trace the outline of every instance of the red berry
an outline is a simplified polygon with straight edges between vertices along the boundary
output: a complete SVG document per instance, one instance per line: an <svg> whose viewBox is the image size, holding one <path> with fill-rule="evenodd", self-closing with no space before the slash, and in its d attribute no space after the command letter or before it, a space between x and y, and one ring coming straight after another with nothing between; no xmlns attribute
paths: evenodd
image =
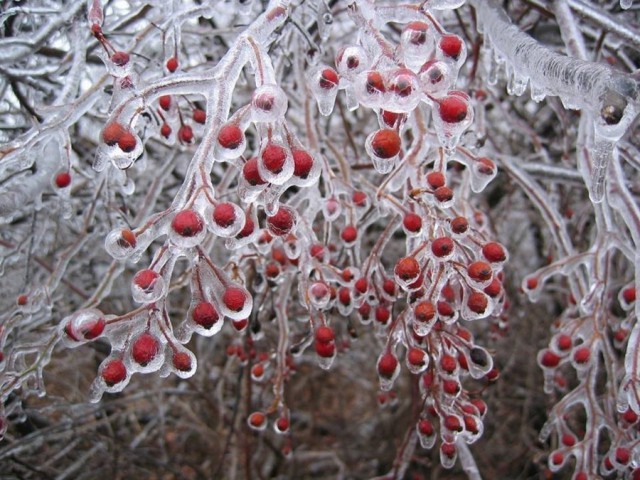
<svg viewBox="0 0 640 480"><path fill-rule="evenodd" d="M322 89L329 90L333 89L333 88L337 87L339 80L338 75L336 71L330 68L326 68L320 73L319 85Z"/></svg>
<svg viewBox="0 0 640 480"><path fill-rule="evenodd" d="M278 236L285 236L289 234L293 228L295 219L293 212L287 207L280 206L277 212L273 216L267 217L267 224L271 233Z"/></svg>
<svg viewBox="0 0 640 480"><path fill-rule="evenodd" d="M117 242L120 247L128 249L133 248L137 245L137 242L135 233L128 229L123 229L121 232L121 237Z"/></svg>
<svg viewBox="0 0 640 480"><path fill-rule="evenodd" d="M456 395L460 392L461 388L461 387L458 381L454 379L444 379L442 382L442 389L446 394L451 395Z"/></svg>
<svg viewBox="0 0 640 480"><path fill-rule="evenodd" d="M355 283L354 285L355 289L358 293L362 295L365 294L368 289L368 282L366 278L359 278Z"/></svg>
<svg viewBox="0 0 640 480"><path fill-rule="evenodd" d="M396 285L394 281L388 278L386 278L383 282L383 291L388 295L392 297L396 296Z"/></svg>
<svg viewBox="0 0 640 480"><path fill-rule="evenodd" d="M625 302L628 304L634 303L636 299L636 290L635 285L623 289L622 296Z"/></svg>
<svg viewBox="0 0 640 480"><path fill-rule="evenodd" d="M548 368L553 368L558 366L561 360L559 356L554 353L550 350L544 350L541 356L540 361L541 365Z"/></svg>
<svg viewBox="0 0 640 480"><path fill-rule="evenodd" d="M428 420L426 419L421 419L418 424L418 429L421 434L428 437L434 435L435 431L433 424Z"/></svg>
<svg viewBox="0 0 640 480"><path fill-rule="evenodd" d="M365 86L367 93L371 94L380 93L384 93L386 90L384 83L384 79L380 73L376 71L372 71L367 74L367 78Z"/></svg>
<svg viewBox="0 0 640 480"><path fill-rule="evenodd" d="M201 326L206 329L211 328L219 319L219 315L213 304L209 302L199 302L194 308L192 313L192 317L195 323Z"/></svg>
<svg viewBox="0 0 640 480"><path fill-rule="evenodd" d="M200 108L196 108L193 112L193 119L196 123L201 124L205 124L206 122L206 112Z"/></svg>
<svg viewBox="0 0 640 480"><path fill-rule="evenodd" d="M622 414L622 418L629 424L633 424L636 423L638 419L638 415L630 408L629 408Z"/></svg>
<svg viewBox="0 0 640 480"><path fill-rule="evenodd" d="M383 159L389 159L395 157L400 152L401 144L401 138L395 130L383 129L377 131L372 138L371 145L373 151L376 156Z"/></svg>
<svg viewBox="0 0 640 480"><path fill-rule="evenodd" d="M243 167L243 176L248 183L253 186L262 185L266 183L261 177L259 173L258 167L257 158L253 157L246 162Z"/></svg>
<svg viewBox="0 0 640 480"><path fill-rule="evenodd" d="M482 157L478 159L477 169L479 173L485 175L493 175L496 169L495 164L490 158Z"/></svg>
<svg viewBox="0 0 640 480"><path fill-rule="evenodd" d="M117 384L122 382L126 379L127 373L126 367L122 361L118 359L115 359L108 362L102 370L101 376L105 383L110 387Z"/></svg>
<svg viewBox="0 0 640 480"><path fill-rule="evenodd" d="M489 285L486 286L483 291L492 298L494 298L498 296L502 290L502 283L496 278L494 278Z"/></svg>
<svg viewBox="0 0 640 480"><path fill-rule="evenodd" d="M590 351L588 347L579 347L581 348L576 349L573 355L573 358L576 363L580 364L584 364L589 362L590 356Z"/></svg>
<svg viewBox="0 0 640 480"><path fill-rule="evenodd" d="M449 95L437 101L438 103L438 108L441 119L446 123L458 123L463 121L468 116L468 106L466 101L458 95Z"/></svg>
<svg viewBox="0 0 640 480"><path fill-rule="evenodd" d="M413 91L415 74L407 69L402 69L394 74L394 77L390 89L398 96L402 98L410 95Z"/></svg>
<svg viewBox="0 0 640 480"><path fill-rule="evenodd" d="M630 461L631 457L630 451L627 448L623 447L618 447L615 453L615 457L617 462L622 465L626 465Z"/></svg>
<svg viewBox="0 0 640 480"><path fill-rule="evenodd" d="M246 319L234 320L236 319L232 320L232 325L236 331L241 332L247 327L248 323L248 319Z"/></svg>
<svg viewBox="0 0 640 480"><path fill-rule="evenodd" d="M445 185L446 181L445 175L440 172L433 171L428 173L426 178L428 183L434 190Z"/></svg>
<svg viewBox="0 0 640 480"><path fill-rule="evenodd" d="M554 452L551 458L552 465L553 464L557 466L562 465L564 461L564 455L560 452Z"/></svg>
<svg viewBox="0 0 640 480"><path fill-rule="evenodd" d="M397 262L394 271L397 276L403 280L406 281L412 280L417 278L420 272L420 266L417 260L413 257L404 257Z"/></svg>
<svg viewBox="0 0 640 480"><path fill-rule="evenodd" d="M327 326L319 326L315 333L315 338L317 342L322 343L328 343L333 341L335 337L334 332L332 328Z"/></svg>
<svg viewBox="0 0 640 480"><path fill-rule="evenodd" d="M453 233L457 234L461 234L465 233L468 229L469 224L467 220L463 217L455 217L451 222L451 229Z"/></svg>
<svg viewBox="0 0 640 480"><path fill-rule="evenodd" d="M348 225L343 229L341 233L341 237L344 242L348 244L350 244L356 241L358 232L354 225Z"/></svg>
<svg viewBox="0 0 640 480"><path fill-rule="evenodd" d="M415 21L408 23L404 30L410 43L417 45L421 45L425 43L428 37L427 32L429 28L428 24L418 21Z"/></svg>
<svg viewBox="0 0 640 480"><path fill-rule="evenodd" d="M451 317L453 316L455 312L452 306L448 303L444 301L438 301L437 304L437 308L438 314L442 317Z"/></svg>
<svg viewBox="0 0 640 480"><path fill-rule="evenodd" d="M118 141L118 146L122 151L127 153L131 152L135 149L137 142L136 138L130 131L125 131L120 137Z"/></svg>
<svg viewBox="0 0 640 480"><path fill-rule="evenodd" d="M146 292L152 291L154 285L159 277L158 273L150 269L140 270L134 277L132 282L141 289Z"/></svg>
<svg viewBox="0 0 640 480"><path fill-rule="evenodd" d="M238 125L230 123L221 127L218 133L218 142L223 148L232 150L238 148L242 143L244 139L244 132L240 129Z"/></svg>
<svg viewBox="0 0 640 480"><path fill-rule="evenodd" d="M487 296L480 292L474 290L470 295L467 301L467 305L470 310L478 314L483 314L486 310L488 305L488 301Z"/></svg>
<svg viewBox="0 0 640 480"><path fill-rule="evenodd" d="M526 289L529 290L533 290L537 288L538 284L538 279L534 277L529 277L526 281Z"/></svg>
<svg viewBox="0 0 640 480"><path fill-rule="evenodd" d="M185 352L175 351L173 354L172 362L175 369L179 371L186 372L191 371L192 365L191 356Z"/></svg>
<svg viewBox="0 0 640 480"><path fill-rule="evenodd" d="M170 110L171 102L171 96L169 95L164 95L159 97L159 104L162 109L166 111Z"/></svg>
<svg viewBox="0 0 640 480"><path fill-rule="evenodd" d="M192 210L182 210L175 215L172 221L172 229L179 235L185 237L192 237L198 235L203 230L204 226L203 220L199 214Z"/></svg>
<svg viewBox="0 0 640 480"><path fill-rule="evenodd" d="M462 431L462 426L460 420L457 416L453 415L447 415L444 419L444 427L449 430L454 432L458 431L456 432Z"/></svg>
<svg viewBox="0 0 640 480"><path fill-rule="evenodd" d="M178 131L178 135L181 141L185 143L190 143L193 139L193 131L191 126L187 125L182 125Z"/></svg>
<svg viewBox="0 0 640 480"><path fill-rule="evenodd" d="M432 243L431 248L432 252L436 257L441 258L448 256L452 252L454 248L454 243L452 239L448 237L442 237L435 239Z"/></svg>
<svg viewBox="0 0 640 480"><path fill-rule="evenodd" d="M105 143L110 146L116 145L122 136L126 131L122 125L116 122L113 122L106 125L102 133L102 138Z"/></svg>
<svg viewBox="0 0 640 480"><path fill-rule="evenodd" d="M485 282L492 278L493 273L490 265L485 262L481 261L477 261L470 264L467 269L467 272L470 278L476 281L481 282Z"/></svg>
<svg viewBox="0 0 640 480"><path fill-rule="evenodd" d="M556 340L556 344L559 350L564 351L565 351L569 350L572 346L572 339L569 335L565 334L560 334Z"/></svg>
<svg viewBox="0 0 640 480"><path fill-rule="evenodd" d="M441 37L439 42L439 46L443 53L447 56L456 60L458 59L461 53L463 44L461 39L458 35L452 34L446 34Z"/></svg>
<svg viewBox="0 0 640 480"><path fill-rule="evenodd" d="M145 332L134 341L132 348L132 356L134 361L140 365L145 366L151 362L156 356L160 348L160 343L154 336L149 333Z"/></svg>
<svg viewBox="0 0 640 480"><path fill-rule="evenodd" d="M128 53L123 51L117 51L111 55L110 60L116 65L121 67L127 64L128 63L130 58Z"/></svg>
<svg viewBox="0 0 640 480"><path fill-rule="evenodd" d="M269 143L262 152L261 156L262 158L263 164L266 169L275 174L280 173L284 166L287 157L286 150L282 147L273 143Z"/></svg>
<svg viewBox="0 0 640 480"><path fill-rule="evenodd" d="M412 365L418 367L422 367L425 363L426 353L420 348L413 347L408 350L407 356L407 361Z"/></svg>
<svg viewBox="0 0 640 480"><path fill-rule="evenodd" d="M394 374L398 365L398 361L396 357L391 353L387 352L380 358L378 362L377 369L379 375L385 378L391 378Z"/></svg>
<svg viewBox="0 0 640 480"><path fill-rule="evenodd" d="M384 124L390 127L399 127L404 120L406 119L406 115L404 114L393 112L386 110L382 110L381 114L382 118Z"/></svg>
<svg viewBox="0 0 640 480"><path fill-rule="evenodd" d="M234 204L227 202L223 203L220 203L215 206L213 213L213 220L219 227L223 228L227 228L234 224L236 220L236 214Z"/></svg>
<svg viewBox="0 0 640 480"><path fill-rule="evenodd" d="M576 437L572 434L566 433L567 434L563 434L561 440L562 444L568 447L571 447L575 445L576 441Z"/></svg>
<svg viewBox="0 0 640 480"><path fill-rule="evenodd" d="M24 294L20 294L17 299L17 303L19 306L23 306L27 304L28 300L28 296Z"/></svg>
<svg viewBox="0 0 640 480"><path fill-rule="evenodd" d="M443 186L442 187L438 187L434 192L434 197L435 197L437 201L442 203L447 202L453 199L453 192L449 187Z"/></svg>
<svg viewBox="0 0 640 480"><path fill-rule="evenodd" d="M240 312L244 308L247 298L247 294L243 289L236 287L230 287L225 290L223 297L223 302L228 309L235 312Z"/></svg>
<svg viewBox="0 0 640 480"><path fill-rule="evenodd" d="M352 196L352 200L355 206L359 207L363 207L366 206L367 202L367 194L361 191L355 191Z"/></svg>
<svg viewBox="0 0 640 480"><path fill-rule="evenodd" d="M414 306L414 318L418 321L422 323L426 323L433 319L435 315L436 311L434 306L432 302L428 301L423 301Z"/></svg>
<svg viewBox="0 0 640 480"><path fill-rule="evenodd" d="M351 302L351 297L350 290L346 287L341 287L338 292L338 298L341 304L348 306Z"/></svg>
<svg viewBox="0 0 640 480"><path fill-rule="evenodd" d="M160 132L163 137L168 138L171 134L172 130L170 126L166 123L163 123L161 127Z"/></svg>
<svg viewBox="0 0 640 480"><path fill-rule="evenodd" d="M58 188L63 189L61 188L66 188L70 185L71 181L71 175L67 172L61 172L56 175L55 179L55 183Z"/></svg>
<svg viewBox="0 0 640 480"><path fill-rule="evenodd" d="M446 372L450 374L454 372L457 367L458 363L455 357L451 355L447 354L443 354L440 360L440 365L442 369Z"/></svg>
<svg viewBox="0 0 640 480"><path fill-rule="evenodd" d="M385 325L389 321L390 315L390 311L384 306L380 305L376 307L375 312L375 318L378 323Z"/></svg>
<svg viewBox="0 0 640 480"><path fill-rule="evenodd" d="M302 179L306 179L310 172L313 166L313 159L309 153L303 150L293 150L292 154L294 162L294 175Z"/></svg>
<svg viewBox="0 0 640 480"><path fill-rule="evenodd" d="M260 412L253 412L249 417L248 422L251 427L256 428L262 428L266 422L266 417L264 413Z"/></svg>
<svg viewBox="0 0 640 480"><path fill-rule="evenodd" d="M252 219L249 215L245 215L245 223L242 229L237 235L238 238L243 238L247 237L253 233L255 229L255 225Z"/></svg>
<svg viewBox="0 0 640 480"><path fill-rule="evenodd" d="M493 242L485 244L482 250L484 256L488 261L493 263L502 262L506 260L506 254L504 248L500 244Z"/></svg>
<svg viewBox="0 0 640 480"><path fill-rule="evenodd" d="M325 261L325 249L323 245L319 244L314 244L310 247L309 252L311 257L321 262Z"/></svg>
<svg viewBox="0 0 640 480"><path fill-rule="evenodd" d="M285 417L280 417L276 422L276 426L279 432L284 432L288 431L289 427L289 419Z"/></svg>
<svg viewBox="0 0 640 480"><path fill-rule="evenodd" d="M176 71L179 65L178 61L176 57L171 57L167 60L166 64L167 70L172 73Z"/></svg>
<svg viewBox="0 0 640 480"><path fill-rule="evenodd" d="M315 348L316 352L320 357L325 358L330 358L334 356L335 352L335 344L332 342L321 342L315 341Z"/></svg>
<svg viewBox="0 0 640 480"><path fill-rule="evenodd" d="M419 215L412 213L407 213L403 219L403 225L406 230L413 233L418 233L422 228L422 219Z"/></svg>

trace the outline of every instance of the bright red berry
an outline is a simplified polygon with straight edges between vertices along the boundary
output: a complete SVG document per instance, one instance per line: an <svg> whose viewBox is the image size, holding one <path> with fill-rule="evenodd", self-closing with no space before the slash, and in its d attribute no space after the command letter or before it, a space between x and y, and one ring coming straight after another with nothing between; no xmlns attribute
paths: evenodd
<svg viewBox="0 0 640 480"><path fill-rule="evenodd" d="M378 323L385 325L389 321L390 317L390 311L386 307L382 305L378 305L375 310L375 318Z"/></svg>
<svg viewBox="0 0 640 480"><path fill-rule="evenodd" d="M265 425L266 421L266 417L264 413L260 412L253 412L249 417L248 421L249 425L253 428L259 429L263 427Z"/></svg>
<svg viewBox="0 0 640 480"><path fill-rule="evenodd" d="M544 350L543 354L541 355L540 362L542 366L549 368L553 368L558 366L560 362L560 357L550 350Z"/></svg>
<svg viewBox="0 0 640 480"><path fill-rule="evenodd" d="M573 342L571 336L570 336L566 334L560 334L556 340L556 344L559 350L564 351L565 351L569 350L572 346Z"/></svg>
<svg viewBox="0 0 640 480"><path fill-rule="evenodd" d="M159 104L162 109L166 111L170 110L171 102L171 96L168 95L164 95L159 97Z"/></svg>
<svg viewBox="0 0 640 480"><path fill-rule="evenodd" d="M371 94L380 93L384 93L386 90L384 83L384 79L380 73L376 71L370 71L367 75L365 86L367 93Z"/></svg>
<svg viewBox="0 0 640 480"><path fill-rule="evenodd" d="M378 361L377 370L380 376L387 378L391 378L394 374L398 365L398 361L396 357L391 353L387 351Z"/></svg>
<svg viewBox="0 0 640 480"><path fill-rule="evenodd" d="M315 333L315 338L317 342L322 343L328 343L333 341L335 337L334 332L332 328L327 326L319 326Z"/></svg>
<svg viewBox="0 0 640 480"><path fill-rule="evenodd" d="M167 70L172 73L176 71L179 65L177 58L175 56L169 58L166 63Z"/></svg>
<svg viewBox="0 0 640 480"><path fill-rule="evenodd" d="M205 124L206 122L206 112L200 108L196 108L193 112L193 119L196 123L201 124Z"/></svg>
<svg viewBox="0 0 640 480"><path fill-rule="evenodd" d="M292 154L294 162L294 175L300 178L305 179L307 178L313 166L313 157L307 152L303 150L293 150Z"/></svg>
<svg viewBox="0 0 640 480"><path fill-rule="evenodd" d="M461 53L463 44L461 39L458 35L452 34L446 34L441 37L439 42L439 46L442 51L446 56L456 60L458 59Z"/></svg>
<svg viewBox="0 0 640 480"><path fill-rule="evenodd" d="M635 285L623 289L622 296L625 302L628 304L634 303L636 300L636 292Z"/></svg>
<svg viewBox="0 0 640 480"><path fill-rule="evenodd" d="M422 367L425 363L426 353L420 348L413 347L408 350L407 356L407 361L412 365L418 367Z"/></svg>
<svg viewBox="0 0 640 480"><path fill-rule="evenodd" d="M102 370L101 376L105 383L110 387L117 384L122 382L126 379L127 375L126 367L122 361L118 359L115 359L108 362Z"/></svg>
<svg viewBox="0 0 640 480"><path fill-rule="evenodd" d="M196 212L192 210L182 210L175 215L172 221L172 229L179 235L185 237L192 237L197 235L204 229L204 223L202 217Z"/></svg>
<svg viewBox="0 0 640 480"><path fill-rule="evenodd" d="M248 183L253 186L262 185L266 183L262 178L259 173L258 167L257 158L253 157L246 162L243 166L243 176Z"/></svg>
<svg viewBox="0 0 640 480"><path fill-rule="evenodd" d="M588 347L580 347L574 351L573 356L574 361L579 364L585 364L589 362L590 358L590 351Z"/></svg>
<svg viewBox="0 0 640 480"><path fill-rule="evenodd" d="M281 206L276 213L272 216L267 217L267 224L271 233L278 236L285 236L289 234L293 228L295 219L293 212L289 208Z"/></svg>
<svg viewBox="0 0 640 480"><path fill-rule="evenodd" d="M160 132L163 137L168 138L171 134L172 130L170 126L166 123L163 123L161 127Z"/></svg>
<svg viewBox="0 0 640 480"><path fill-rule="evenodd" d="M244 139L244 132L240 129L238 125L230 123L221 127L218 133L218 142L223 148L232 150L238 148L242 143Z"/></svg>
<svg viewBox="0 0 640 480"><path fill-rule="evenodd" d="M342 230L341 235L342 240L346 243L350 244L356 241L358 235L357 229L352 225L348 225Z"/></svg>
<svg viewBox="0 0 640 480"><path fill-rule="evenodd" d="M137 241L136 236L134 232L128 229L123 229L121 232L121 236L118 240L118 245L125 249L133 248L137 245Z"/></svg>
<svg viewBox="0 0 640 480"><path fill-rule="evenodd" d="M359 207L363 207L366 206L367 202L367 196L365 192L359 191L355 191L352 196L352 200L355 206Z"/></svg>
<svg viewBox="0 0 640 480"><path fill-rule="evenodd" d="M325 358L330 358L334 356L335 352L335 344L332 342L321 342L315 341L315 348L316 352L320 357Z"/></svg>
<svg viewBox="0 0 640 480"><path fill-rule="evenodd" d="M449 187L443 186L442 187L438 187L434 192L434 196L437 201L443 203L447 202L453 199L453 192Z"/></svg>
<svg viewBox="0 0 640 480"><path fill-rule="evenodd" d="M331 68L326 68L320 73L319 85L322 89L329 90L333 89L338 86L339 78L337 72Z"/></svg>
<svg viewBox="0 0 640 480"><path fill-rule="evenodd" d="M211 328L219 319L219 315L214 305L209 302L199 302L194 308L192 313L192 317L195 323L201 326L206 329Z"/></svg>
<svg viewBox="0 0 640 480"><path fill-rule="evenodd" d="M451 355L447 354L442 354L440 361L440 365L442 369L446 372L450 374L454 372L457 367L458 363L455 357Z"/></svg>
<svg viewBox="0 0 640 480"><path fill-rule="evenodd" d="M230 287L225 290L222 300L226 307L230 310L236 312L240 312L244 307L247 300L247 295L243 289L236 287Z"/></svg>
<svg viewBox="0 0 640 480"><path fill-rule="evenodd" d="M428 301L423 301L414 306L414 316L416 320L422 323L426 323L432 320L435 316L436 310L432 302Z"/></svg>
<svg viewBox="0 0 640 480"><path fill-rule="evenodd" d="M624 447L618 447L615 453L615 457L617 462L622 465L626 465L631 459L631 455L629 449L628 449Z"/></svg>
<svg viewBox="0 0 640 480"><path fill-rule="evenodd" d="M233 204L228 202L218 203L215 207L213 213L213 220L219 227L223 228L227 228L234 224L236 220L236 213L235 208Z"/></svg>
<svg viewBox="0 0 640 480"><path fill-rule="evenodd" d="M401 144L401 138L395 130L383 129L377 131L374 135L371 142L371 148L376 156L383 159L389 159L395 157L400 152Z"/></svg>
<svg viewBox="0 0 640 480"><path fill-rule="evenodd" d="M430 436L434 435L435 431L433 424L428 420L426 419L421 419L418 424L418 429L421 434L426 436Z"/></svg>
<svg viewBox="0 0 640 480"><path fill-rule="evenodd" d="M460 420L457 416L453 415L448 415L444 417L444 427L447 429L451 431L457 432L462 431L462 426Z"/></svg>
<svg viewBox="0 0 640 480"><path fill-rule="evenodd" d="M159 277L158 273L150 269L140 270L133 278L133 283L142 290L146 292L150 292Z"/></svg>
<svg viewBox="0 0 640 480"><path fill-rule="evenodd" d="M55 183L57 187L61 189L66 188L71 184L71 175L67 172L61 172L56 175L55 179Z"/></svg>
<svg viewBox="0 0 640 480"><path fill-rule="evenodd" d="M269 143L262 152L261 156L264 167L271 172L275 174L280 173L284 166L287 157L286 150L282 147L273 143Z"/></svg>
<svg viewBox="0 0 640 480"><path fill-rule="evenodd" d="M464 121L468 114L468 106L466 101L458 95L448 95L438 101L438 108L441 119L446 123L458 123Z"/></svg>
<svg viewBox="0 0 640 480"><path fill-rule="evenodd" d="M185 143L190 143L193 139L193 131L191 126L187 125L182 125L178 131L178 135L181 141Z"/></svg>
<svg viewBox="0 0 640 480"><path fill-rule="evenodd" d="M140 365L145 366L151 362L156 356L160 348L160 343L156 337L147 332L146 332L141 335L133 342L132 353L133 360Z"/></svg>

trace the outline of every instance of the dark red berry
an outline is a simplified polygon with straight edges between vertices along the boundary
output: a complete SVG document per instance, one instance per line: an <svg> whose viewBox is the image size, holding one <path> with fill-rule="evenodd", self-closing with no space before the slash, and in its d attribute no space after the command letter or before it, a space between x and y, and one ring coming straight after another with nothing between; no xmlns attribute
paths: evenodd
<svg viewBox="0 0 640 480"><path fill-rule="evenodd" d="M468 104L464 99L457 95L448 95L438 101L438 108L441 119L446 123L458 123L463 121L468 116Z"/></svg>
<svg viewBox="0 0 640 480"><path fill-rule="evenodd" d="M191 126L187 125L182 125L178 132L178 136L182 142L189 144L193 139L193 131Z"/></svg>
<svg viewBox="0 0 640 480"><path fill-rule="evenodd" d="M244 134L242 130L235 124L227 124L222 126L218 133L218 142L223 148L232 150L238 148L244 140Z"/></svg>
<svg viewBox="0 0 640 480"><path fill-rule="evenodd" d="M293 212L289 208L281 206L275 214L267 218L267 224L271 233L278 236L285 236L289 234L293 228L295 219Z"/></svg>
<svg viewBox="0 0 640 480"><path fill-rule="evenodd" d="M111 55L110 60L116 65L121 67L127 64L128 63L130 58L128 53L123 51L117 51Z"/></svg>
<svg viewBox="0 0 640 480"><path fill-rule="evenodd" d="M176 71L179 65L178 61L176 57L171 57L167 60L166 64L167 70L172 73Z"/></svg>
<svg viewBox="0 0 640 480"><path fill-rule="evenodd" d="M432 171L427 174L427 181L431 188L436 189L445 185L446 181L445 175L440 172Z"/></svg>
<svg viewBox="0 0 640 480"><path fill-rule="evenodd" d="M200 108L196 108L193 112L193 119L196 123L201 124L205 124L206 122L206 112Z"/></svg>
<svg viewBox="0 0 640 480"><path fill-rule="evenodd" d="M155 337L149 333L145 332L134 341L132 348L132 357L135 362L143 366L148 365L156 356L160 348L160 344L156 337Z"/></svg>
<svg viewBox="0 0 640 480"><path fill-rule="evenodd" d="M269 143L262 152L262 161L265 168L275 174L280 173L284 166L287 157L286 150L282 147L273 143Z"/></svg>
<svg viewBox="0 0 640 480"><path fill-rule="evenodd" d="M477 261L470 264L467 269L467 272L470 278L476 281L481 282L485 282L492 278L493 273L490 265L485 262L481 261Z"/></svg>
<svg viewBox="0 0 640 480"><path fill-rule="evenodd" d="M341 237L344 242L349 244L355 242L357 238L358 234L356 227L352 225L348 225L343 229L341 233Z"/></svg>
<svg viewBox="0 0 640 480"><path fill-rule="evenodd" d="M56 175L55 179L55 183L57 187L61 189L63 188L67 188L71 183L71 175L67 172L61 172Z"/></svg>
<svg viewBox="0 0 640 480"><path fill-rule="evenodd" d="M173 354L172 362L175 369L182 372L187 372L191 370L192 366L191 356L185 352L175 351Z"/></svg>
<svg viewBox="0 0 640 480"><path fill-rule="evenodd" d="M398 365L398 361L396 357L391 353L387 351L378 361L377 370L380 376L387 378L391 378L394 374Z"/></svg>
<svg viewBox="0 0 640 480"><path fill-rule="evenodd" d="M228 309L235 312L240 312L244 307L247 300L247 296L246 292L242 289L237 287L230 287L225 290L223 297L223 302Z"/></svg>
<svg viewBox="0 0 640 480"><path fill-rule="evenodd" d="M159 97L159 104L162 109L166 111L170 110L171 102L171 96L168 95L164 95Z"/></svg>
<svg viewBox="0 0 640 480"><path fill-rule="evenodd" d="M339 80L338 75L336 71L330 68L327 68L321 71L319 82L319 86L323 89L328 90L334 89L333 88L337 87Z"/></svg>
<svg viewBox="0 0 640 480"><path fill-rule="evenodd" d="M131 152L135 149L137 142L136 138L130 131L125 131L120 137L118 141L118 146L122 151L127 153Z"/></svg>
<svg viewBox="0 0 640 480"><path fill-rule="evenodd" d="M406 230L413 233L418 233L422 228L422 218L418 215L414 213L407 213L403 219L403 225Z"/></svg>
<svg viewBox="0 0 640 480"><path fill-rule="evenodd" d="M219 227L223 228L227 228L234 224L236 220L236 213L235 208L233 204L228 202L220 203L215 206L213 213L213 220Z"/></svg>
<svg viewBox="0 0 640 480"><path fill-rule="evenodd" d="M452 34L446 34L441 37L439 42L439 46L442 51L446 56L456 60L458 59L461 53L463 44L461 39L458 35Z"/></svg>
<svg viewBox="0 0 640 480"><path fill-rule="evenodd" d="M307 152L303 150L293 150L292 154L294 162L294 175L302 179L306 179L310 172L313 166L313 157Z"/></svg>
<svg viewBox="0 0 640 480"><path fill-rule="evenodd" d="M105 383L110 387L117 384L122 382L126 379L127 375L126 367L122 361L118 359L115 359L108 362L102 370L101 376Z"/></svg>
<svg viewBox="0 0 640 480"><path fill-rule="evenodd" d="M257 158L253 157L246 162L243 167L243 176L248 183L253 186L262 185L266 183L262 178L259 173L258 167Z"/></svg>

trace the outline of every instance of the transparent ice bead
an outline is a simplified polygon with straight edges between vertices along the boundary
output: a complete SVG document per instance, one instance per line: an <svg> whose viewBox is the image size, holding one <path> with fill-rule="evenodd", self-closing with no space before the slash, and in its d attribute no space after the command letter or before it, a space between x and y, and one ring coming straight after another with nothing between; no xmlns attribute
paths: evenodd
<svg viewBox="0 0 640 480"><path fill-rule="evenodd" d="M341 47L336 56L336 69L340 75L350 80L354 80L355 76L368 68L369 64L368 56L366 51L362 46L356 45Z"/></svg>
<svg viewBox="0 0 640 480"><path fill-rule="evenodd" d="M328 306L331 299L331 291L329 287L326 283L322 282L315 282L310 285L307 290L307 294L310 302L313 307L319 310L323 310Z"/></svg>
<svg viewBox="0 0 640 480"><path fill-rule="evenodd" d="M221 292L218 303L221 313L232 320L240 320L247 319L252 311L253 303L253 299L250 293L245 289L236 284L234 285L229 285L224 292ZM225 300L225 295L231 287L244 294L244 300L241 308L237 309L230 309Z"/></svg>
<svg viewBox="0 0 640 480"><path fill-rule="evenodd" d="M313 95L317 102L320 113L324 116L330 115L333 110L338 91L338 83L323 81L323 71L333 71L327 66L314 69L309 76L309 86Z"/></svg>
<svg viewBox="0 0 640 480"><path fill-rule="evenodd" d="M74 348L101 336L105 326L105 320L104 315L100 310L93 308L78 311L62 320L61 325L61 336L63 344L69 348Z"/></svg>
<svg viewBox="0 0 640 480"><path fill-rule="evenodd" d="M418 76L411 70L405 68L401 68L393 71L388 74L388 87L389 95L388 102L384 109L399 113L407 113L412 111L419 103L421 99L421 95L420 82Z"/></svg>
<svg viewBox="0 0 640 480"><path fill-rule="evenodd" d="M424 64L420 70L419 75L420 83L424 92L432 96L437 97L445 95L453 85L452 84L453 74L452 76L451 70L447 63L440 60L433 60Z"/></svg>

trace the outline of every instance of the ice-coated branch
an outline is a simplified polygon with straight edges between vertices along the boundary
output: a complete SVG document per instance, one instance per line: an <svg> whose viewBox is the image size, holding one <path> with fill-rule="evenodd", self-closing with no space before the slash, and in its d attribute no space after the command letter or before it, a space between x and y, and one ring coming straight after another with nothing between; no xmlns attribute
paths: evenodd
<svg viewBox="0 0 640 480"><path fill-rule="evenodd" d="M636 115L640 100L640 88L636 79L623 73L614 71L606 65L568 57L557 53L541 45L510 22L508 17L495 0L471 0L471 4L476 8L479 29L490 42L497 59L505 61L516 77L520 77L523 82L529 81L532 89L540 96L547 95L558 95L567 107L588 110L599 116L604 117L613 110L617 110L613 117L602 118L607 127L615 125L620 128L611 128L608 137L620 137Z"/></svg>

